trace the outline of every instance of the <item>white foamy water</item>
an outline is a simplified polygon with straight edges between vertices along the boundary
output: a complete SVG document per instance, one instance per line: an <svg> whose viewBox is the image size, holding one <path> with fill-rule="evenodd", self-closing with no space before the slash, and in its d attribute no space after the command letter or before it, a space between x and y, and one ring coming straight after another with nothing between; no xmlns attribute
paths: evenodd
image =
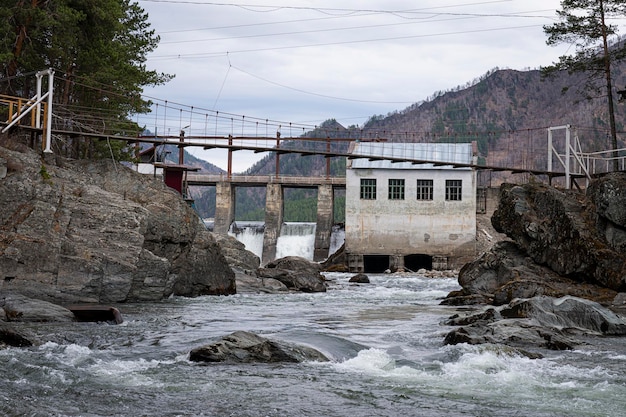
<svg viewBox="0 0 626 417"><path fill-rule="evenodd" d="M439 323L460 310L439 304L441 296L459 287L453 279L436 279L410 275L370 275L371 285L348 284L349 274L328 274L330 285L327 293L243 294L226 297L174 298L159 303L119 305L126 322L120 326L86 323L33 323L25 326L45 343L37 347L0 349L0 415L5 416L325 416L616 416L622 416L626 407L626 343L620 338L597 338L573 351L558 352L538 350L545 358L532 360L504 346L443 345L443 339L449 328ZM331 361L296 364L199 365L188 360L189 351L237 330L248 330L267 337L310 346L323 352Z"/></svg>
<svg viewBox="0 0 626 417"><path fill-rule="evenodd" d="M288 256L298 256L313 261L315 238L316 224L303 222L285 222L282 227L280 236L277 241L276 250L276 259ZM262 257L263 247L263 222L237 222L237 230L235 231L231 228L228 234L234 237L245 245L246 249L252 252L260 258ZM345 237L344 229L334 226L331 235L331 242L328 254L332 254L343 245Z"/></svg>

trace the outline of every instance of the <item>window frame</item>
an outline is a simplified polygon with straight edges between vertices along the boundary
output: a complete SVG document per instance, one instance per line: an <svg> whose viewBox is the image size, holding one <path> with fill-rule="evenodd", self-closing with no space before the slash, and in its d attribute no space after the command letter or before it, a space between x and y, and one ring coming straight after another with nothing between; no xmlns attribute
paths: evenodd
<svg viewBox="0 0 626 417"><path fill-rule="evenodd" d="M433 201L434 197L434 179L416 179L416 199L419 201Z"/></svg>
<svg viewBox="0 0 626 417"><path fill-rule="evenodd" d="M458 179L453 180L449 179L445 181L445 201L462 201L462 195L463 189L462 180Z"/></svg>
<svg viewBox="0 0 626 417"><path fill-rule="evenodd" d="M391 178L388 181L388 200L405 200L405 194L406 186L405 179Z"/></svg>
<svg viewBox="0 0 626 417"><path fill-rule="evenodd" d="M377 180L374 178L360 178L360 191L359 195L361 200L377 200Z"/></svg>

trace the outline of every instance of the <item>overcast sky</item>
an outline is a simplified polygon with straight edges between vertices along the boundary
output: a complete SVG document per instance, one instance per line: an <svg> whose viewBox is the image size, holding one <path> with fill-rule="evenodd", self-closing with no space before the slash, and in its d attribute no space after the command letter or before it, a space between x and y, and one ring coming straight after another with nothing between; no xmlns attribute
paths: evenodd
<svg viewBox="0 0 626 417"><path fill-rule="evenodd" d="M523 70L551 64L568 51L568 45L548 47L542 25L554 23L559 0L369 0L244 0L217 2L205 0L138 0L139 5L149 14L149 21L161 39L158 49L149 55L147 68L177 75L169 84L145 90L145 94L161 104L156 114L138 120L149 128L175 132L190 124L187 134L215 134L210 124L212 111L234 114L230 128L236 136L252 126L238 120L280 120L284 136L290 134L287 127L290 122L295 134L304 127L317 125L332 117L345 126L362 125L373 115L386 114L426 99L434 93L468 83L495 67ZM241 172L261 156L236 152L234 171ZM224 153L192 151L220 167L226 168ZM204 123L197 115L179 110L171 103L178 103L206 115ZM161 120L165 109L167 120Z"/></svg>

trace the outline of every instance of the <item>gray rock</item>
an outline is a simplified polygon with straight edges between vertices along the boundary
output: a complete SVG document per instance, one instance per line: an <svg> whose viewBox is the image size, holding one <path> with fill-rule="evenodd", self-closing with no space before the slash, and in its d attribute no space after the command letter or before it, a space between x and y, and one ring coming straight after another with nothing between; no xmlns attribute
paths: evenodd
<svg viewBox="0 0 626 417"><path fill-rule="evenodd" d="M0 182L0 224L6 225L0 229L0 290L13 290L35 298L72 303L108 303L161 300L171 295L233 294L236 290L234 276L211 233L207 231L198 216L180 196L161 181L137 173L111 161L70 161L57 156L43 161L35 151L18 152L0 148L0 157L10 161L12 168Z"/></svg>
<svg viewBox="0 0 626 417"><path fill-rule="evenodd" d="M462 343L477 345L478 344L504 345L519 349L524 353L528 349L537 348L553 350L571 350L581 343L557 330L547 330L543 328L514 320L503 320L486 325L473 324L469 326L461 327L451 331L445 336L444 343L451 345ZM541 356L523 353L525 356L534 357Z"/></svg>
<svg viewBox="0 0 626 417"><path fill-rule="evenodd" d="M626 335L626 323L613 312L592 301L570 296L556 299L551 297L536 297L525 300L517 300L500 310L501 316L505 318L527 318L532 319L541 326L560 329L575 329L589 333L597 333L607 335Z"/></svg>
<svg viewBox="0 0 626 417"><path fill-rule="evenodd" d="M506 233L535 263L546 266L559 275L581 282L594 281L600 285L616 291L626 291L626 253L615 249L606 239L606 234L598 229L598 215L609 216L617 221L622 218L618 213L620 207L624 210L621 193L615 190L617 185L611 188L612 192L602 191L593 192L596 188L592 185L590 192L601 205L599 212L594 202L579 192L559 190L542 184L530 184L518 185L504 184L501 189L499 205L492 218L493 225L498 232ZM612 235L617 236L618 224L613 222Z"/></svg>
<svg viewBox="0 0 626 417"><path fill-rule="evenodd" d="M457 305L483 303L497 305L502 305L508 303L517 298L528 298L543 295L559 298L568 295L586 298L605 304L611 303L617 293L613 290L596 285L577 282L559 275L547 267L536 264L515 242L503 241L497 243L488 251L476 260L465 265L459 272L458 280L463 290L449 294L442 304Z"/></svg>
<svg viewBox="0 0 626 417"><path fill-rule="evenodd" d="M250 274L249 273L258 269L260 265L260 259L253 252L246 250L244 244L233 237L229 235L215 234L214 236L221 249L226 259L226 260L233 270Z"/></svg>
<svg viewBox="0 0 626 417"><path fill-rule="evenodd" d="M370 283L369 277L366 274L360 273L353 276L349 279L349 282L354 283Z"/></svg>
<svg viewBox="0 0 626 417"><path fill-rule="evenodd" d="M0 297L0 307L4 310L7 321L12 322L70 322L75 320L74 314L69 310L61 306L45 301L33 299L17 294L5 294Z"/></svg>
<svg viewBox="0 0 626 417"><path fill-rule="evenodd" d="M6 177L8 170L7 166L7 162L4 158L0 158L0 179L2 179Z"/></svg>
<svg viewBox="0 0 626 417"><path fill-rule="evenodd" d="M586 194L595 205L597 214L602 218L614 224L621 229L626 229L626 174L614 172L593 181L587 189Z"/></svg>
<svg viewBox="0 0 626 417"><path fill-rule="evenodd" d="M239 331L224 337L216 343L194 349L190 353L190 360L196 362L254 363L300 362L307 361L329 361L320 351L307 347L297 346L283 342L270 340L249 332Z"/></svg>
<svg viewBox="0 0 626 417"><path fill-rule="evenodd" d="M349 272L348 267L348 263L347 256L345 252L345 242L341 247L328 257L327 259L320 263L323 271L332 272Z"/></svg>
<svg viewBox="0 0 626 417"><path fill-rule="evenodd" d="M461 326L446 335L444 342L448 344L466 343L471 344L500 344L520 348L529 348L533 347L557 350L573 349L584 342L577 336L598 335L626 335L626 322L611 311L592 301L569 296L560 298L540 297L515 301L506 306L498 308L490 308L482 312L462 317L454 316L443 324Z"/></svg>
<svg viewBox="0 0 626 417"><path fill-rule="evenodd" d="M258 277L256 274L252 275L246 274L239 272L235 272L237 287L237 293L277 293L290 291L289 290L286 285L279 281L271 278Z"/></svg>
<svg viewBox="0 0 626 417"><path fill-rule="evenodd" d="M36 343L28 337L22 334L17 330L11 327L5 323L0 323L0 349L7 346L18 347L27 347L31 346Z"/></svg>
<svg viewBox="0 0 626 417"><path fill-rule="evenodd" d="M318 263L312 262L300 257L290 256L273 261L267 264L265 268L259 268L257 272L258 277L275 279L286 285L288 289L305 292L325 292L327 289L324 276L320 273L321 267Z"/></svg>

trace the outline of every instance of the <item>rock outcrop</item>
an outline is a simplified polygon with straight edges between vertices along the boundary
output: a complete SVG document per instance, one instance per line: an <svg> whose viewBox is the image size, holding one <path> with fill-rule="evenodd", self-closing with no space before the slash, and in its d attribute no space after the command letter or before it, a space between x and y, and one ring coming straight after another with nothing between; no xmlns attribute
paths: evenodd
<svg viewBox="0 0 626 417"><path fill-rule="evenodd" d="M514 185L504 185L501 191L499 205L492 218L492 222L497 231L505 233L519 245L535 263L546 266L556 273L579 282L593 282L616 291L626 291L626 255L623 250L626 232L626 207L621 193L626 193L626 175L615 173L593 182L586 195L576 191L566 191L540 184Z"/></svg>
<svg viewBox="0 0 626 417"><path fill-rule="evenodd" d="M476 260L467 264L459 271L458 280L463 290L449 294L444 303L450 305L486 304L501 305L508 303L518 298L529 298L537 296L549 296L557 298L569 295L589 299L607 305L618 295L616 291L593 284L575 282L554 272L549 268L535 263L515 242L503 241L495 244L491 249L482 255Z"/></svg>
<svg viewBox="0 0 626 417"><path fill-rule="evenodd" d="M5 161L6 174L0 183L0 291L12 290L34 298L69 303L106 303L159 300L172 295L194 296L214 294L230 294L236 291L234 276L211 233L207 231L197 215L176 192L165 186L163 182L135 172L109 160L104 161L68 160L52 155L41 156L32 150L16 151L0 147L0 158Z"/></svg>
<svg viewBox="0 0 626 417"><path fill-rule="evenodd" d="M216 343L194 349L190 353L190 360L196 362L251 363L266 363L315 361L325 362L329 359L318 351L311 348L268 339L249 332L238 331L224 337Z"/></svg>
<svg viewBox="0 0 626 417"><path fill-rule="evenodd" d="M495 229L511 238L515 242L500 242L475 261L465 265L459 272L459 280L462 290L449 295L444 303L451 304L487 303L501 305L516 299L544 295L558 297L573 295L609 305L619 292L626 292L626 253L623 249L626 241L626 206L624 202L626 191L626 174L614 173L593 181L585 194L575 191L559 190L544 184L502 185L499 205L492 218Z"/></svg>

